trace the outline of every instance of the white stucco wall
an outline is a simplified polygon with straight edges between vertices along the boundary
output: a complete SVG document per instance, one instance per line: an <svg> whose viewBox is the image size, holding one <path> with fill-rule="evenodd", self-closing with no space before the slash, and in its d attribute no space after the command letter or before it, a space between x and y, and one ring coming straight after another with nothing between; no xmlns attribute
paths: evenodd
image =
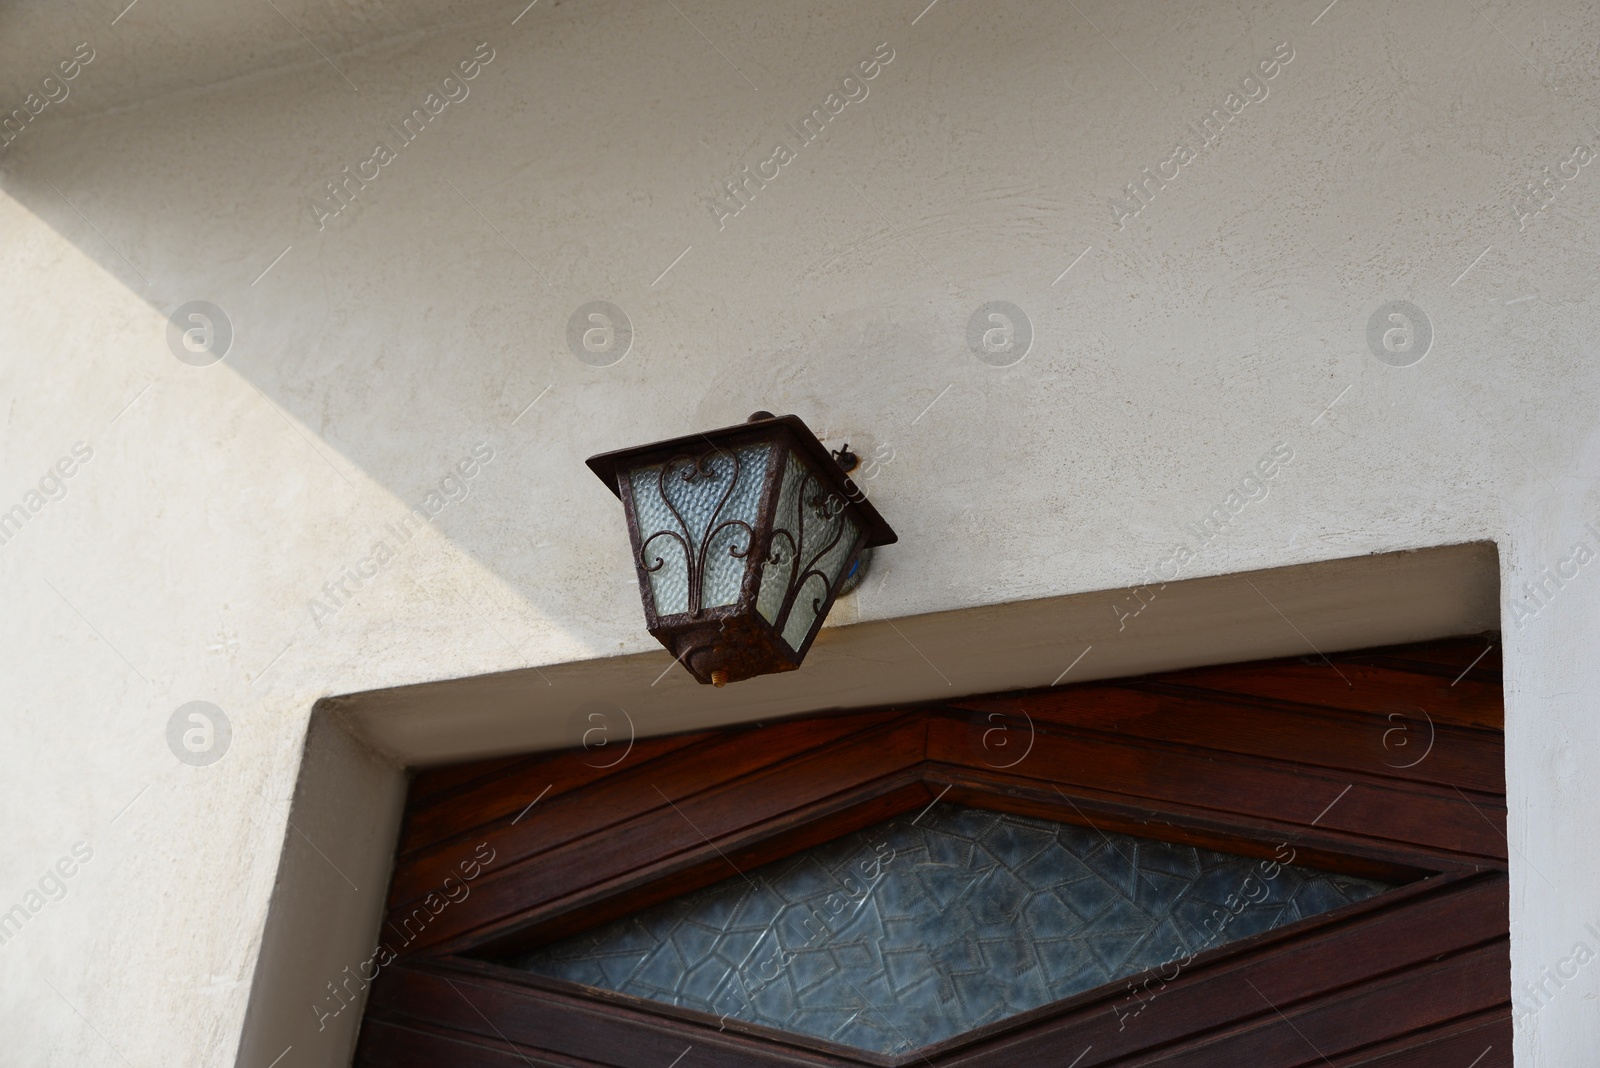
<svg viewBox="0 0 1600 1068"><path fill-rule="evenodd" d="M445 24L300 4L234 25L149 2L101 17L10 13L7 109L88 38L95 57L0 155L0 510L40 505L0 549L0 657L11 743L0 750L0 909L42 902L0 950L0 996L8 1064L233 1064L312 709L319 696L648 651L616 502L581 464L596 451L737 421L758 408L795 413L882 464L868 488L901 536L839 623L1126 587L1159 564L1277 443L1293 452L1268 489L1181 572L1185 578L1490 538L1500 546L1506 661L1515 982L1557 961L1597 918L1594 688L1600 581L1584 566L1543 606L1519 598L1597 524L1596 179L1586 165L1521 210L1526 185L1600 147L1593 47L1600 14L1586 5L1292 3L858 4L458 3ZM1587 970L1517 1033L1519 1065L1579 1065L1600 1042L1600 972ZM1111 202L1287 42L1292 53L1220 135L1118 230ZM348 603L323 592L482 442L494 456ZM222 307L235 335L223 362L191 367L168 349L167 315L194 299ZM1432 349L1411 367L1381 362L1368 347L1368 317L1390 300L1409 300L1432 321ZM595 299L626 310L633 349L612 367L581 362L566 345L568 317ZM991 367L967 348L968 318L988 300L1023 308L1035 337L1020 363ZM194 699L222 707L233 733L221 760L190 767L168 749L168 719ZM391 129L483 42L494 56L407 148ZM809 145L789 130L883 43L894 55ZM383 140L397 157L321 230L309 202ZM721 228L708 198L782 142L796 158ZM79 441L93 454L44 499L26 496ZM58 882L44 874L80 842L93 856ZM1106 593L1106 642L1120 633Z"/></svg>

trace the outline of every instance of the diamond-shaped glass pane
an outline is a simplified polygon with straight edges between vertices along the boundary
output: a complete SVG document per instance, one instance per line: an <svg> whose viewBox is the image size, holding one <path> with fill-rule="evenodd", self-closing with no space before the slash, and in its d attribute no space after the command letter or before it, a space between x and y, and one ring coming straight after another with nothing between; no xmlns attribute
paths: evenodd
<svg viewBox="0 0 1600 1068"><path fill-rule="evenodd" d="M902 1053L1161 965L1173 969L1197 953L1377 895L1389 884L1213 851L951 804L939 804L918 815L901 816L505 962L527 971L884 1053Z"/></svg>

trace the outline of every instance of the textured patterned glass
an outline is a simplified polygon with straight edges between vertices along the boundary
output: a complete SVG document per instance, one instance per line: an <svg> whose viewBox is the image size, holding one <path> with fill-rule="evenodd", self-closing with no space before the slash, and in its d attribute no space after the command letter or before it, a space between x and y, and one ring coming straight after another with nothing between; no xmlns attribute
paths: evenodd
<svg viewBox="0 0 1600 1068"><path fill-rule="evenodd" d="M711 608L735 603L747 565L746 559L771 446L765 443L710 453L696 461L685 458L632 471L630 477L644 566L656 568L649 577L658 615L674 615L690 611L690 587L696 575L700 578L700 608Z"/></svg>
<svg viewBox="0 0 1600 1068"><path fill-rule="evenodd" d="M937 804L922 814L901 816L505 962L528 971L883 1053L902 1053L1161 965L1169 980L1197 953L1379 894L1388 884L1186 846L949 804Z"/></svg>
<svg viewBox="0 0 1600 1068"><path fill-rule="evenodd" d="M792 594L792 603L780 634L791 649L799 650L816 620L818 604L826 601L829 591L834 587L858 535L858 525L842 510L842 500L820 479L797 453L790 452L783 474L776 506L771 550L764 566L757 597L757 611L770 623L776 624Z"/></svg>

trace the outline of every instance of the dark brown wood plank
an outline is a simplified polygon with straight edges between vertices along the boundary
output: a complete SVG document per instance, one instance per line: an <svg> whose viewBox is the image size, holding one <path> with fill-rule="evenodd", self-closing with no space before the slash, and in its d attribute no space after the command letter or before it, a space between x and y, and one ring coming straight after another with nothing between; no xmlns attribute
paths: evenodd
<svg viewBox="0 0 1600 1068"><path fill-rule="evenodd" d="M431 1027L414 1022L398 1023L368 1015L364 1022L354 1062L355 1068L531 1068L606 1068L596 1062L517 1046L503 1041L496 1036L486 1038L442 1028Z"/></svg>
<svg viewBox="0 0 1600 1068"><path fill-rule="evenodd" d="M436 890L477 841L487 841L496 854L496 871L587 836L596 835L641 814L667 808L699 791L734 780L895 720L894 714L882 713L862 717L829 717L781 722L762 729L748 728L695 737L694 744L673 749L670 759L643 760L599 772L578 759L540 767L532 778L524 777L516 786L516 800L522 804L487 803L483 810L497 813L492 824L477 826L399 860L391 883L390 907L405 912L421 897ZM527 808L558 769L566 774L563 792L549 791L532 810Z"/></svg>
<svg viewBox="0 0 1600 1068"><path fill-rule="evenodd" d="M1335 1068L1513 1068L1513 1026L1511 1014L1503 1010L1492 1010L1421 1032L1414 1032L1338 1059Z"/></svg>
<svg viewBox="0 0 1600 1068"><path fill-rule="evenodd" d="M1446 1022L1463 1015L1509 1006L1509 943L1499 942L1414 968L1399 975L1297 1006L1287 1004L1274 986L1242 986L1237 997L1253 1000L1264 1012L1249 1023L1238 1025L1225 1033L1184 1044L1148 1057L1130 1059L1123 1064L1145 1068L1236 1068L1240 1065L1280 1065L1286 1068L1322 1063L1324 1059L1355 1052L1382 1039Z"/></svg>
<svg viewBox="0 0 1600 1068"><path fill-rule="evenodd" d="M1221 693L1247 694L1350 711L1384 714L1418 708L1427 712L1437 724L1503 730L1504 713L1501 686L1467 677L1452 687L1450 679L1356 662L1339 663L1338 673L1320 660L1315 663L1277 661L1242 670L1237 666L1202 668L1158 676L1161 684Z"/></svg>
<svg viewBox="0 0 1600 1068"><path fill-rule="evenodd" d="M480 826L515 816L526 805L543 794L543 801L552 801L566 793L605 781L618 767L634 768L684 748L716 739L714 732L697 733L637 740L621 765L606 767L616 757L595 752L569 751L538 755L489 778L467 783L461 788L426 801L409 800L398 855L406 858L429 846L462 838Z"/></svg>
<svg viewBox="0 0 1600 1068"><path fill-rule="evenodd" d="M1154 683L1147 686L1083 687L1050 692L954 702L953 707L973 710L973 731L980 746L985 731L1005 731L1023 745L1031 729L1091 731L1103 737L1143 738L1205 749L1420 782L1458 786L1464 790L1504 795L1503 740L1499 733L1431 723L1424 714L1331 712L1307 706L1233 699ZM991 763L1003 762L991 753Z"/></svg>
<svg viewBox="0 0 1600 1068"><path fill-rule="evenodd" d="M432 918L410 951L443 942L481 925L525 913L600 884L612 883L653 863L655 871L700 864L706 852L725 847L724 839L772 822L818 801L906 771L923 761L925 724L911 717L902 718L709 790L704 774L691 784L672 779L672 785L701 791L676 797L662 788L654 806L605 830L495 867L480 877L468 899ZM402 928L404 915L415 915L392 911L389 923ZM496 843L512 837L504 830ZM643 784L654 794L658 784Z"/></svg>
<svg viewBox="0 0 1600 1068"><path fill-rule="evenodd" d="M1486 633L1453 639L1379 647L1334 654L1331 658L1337 662L1348 661L1393 664L1403 669L1437 674L1446 672L1451 680L1470 668L1473 673L1483 672L1486 678L1498 683L1502 672L1502 648L1499 633Z"/></svg>
<svg viewBox="0 0 1600 1068"><path fill-rule="evenodd" d="M707 1026L670 1016L641 1011L626 999L612 994L582 998L521 986L489 975L487 969L466 964L396 964L381 975L372 992L386 1017L403 1017L480 1036L501 1037L527 1049L588 1059L617 1068L664 1068L692 1044L695 1068L779 1068L839 1068L844 1065L883 1064L884 1060L834 1056L780 1041L742 1035L734 1020L720 1033L713 1017Z"/></svg>
<svg viewBox="0 0 1600 1068"><path fill-rule="evenodd" d="M1041 731L1037 733L1031 754L1007 772L1015 777L1056 783L1065 788L1094 789L1157 802L1177 803L1294 826L1313 826L1505 862L1504 805L1480 795L1475 801L1453 790L1384 781L1377 778L1159 746L1154 743L1113 742L1099 737L1058 735ZM928 759L981 771L993 769L971 746L970 724L952 716L939 715L929 718Z"/></svg>
<svg viewBox="0 0 1600 1068"><path fill-rule="evenodd" d="M429 802L435 797L478 779L485 778L536 758L523 753L513 755L419 769L414 774L408 788L407 806L412 807Z"/></svg>
<svg viewBox="0 0 1600 1068"><path fill-rule="evenodd" d="M1453 853L1312 828L1298 827L1170 803L1159 804L1076 787L1065 793L1039 783L1021 783L991 774L979 774L966 769L930 764L924 771L929 791L940 794L947 785L944 801L1087 827L1105 833L1119 833L1261 858L1284 856L1283 847L1293 850L1294 864L1399 884L1437 873L1466 873L1485 869L1482 858L1465 858Z"/></svg>

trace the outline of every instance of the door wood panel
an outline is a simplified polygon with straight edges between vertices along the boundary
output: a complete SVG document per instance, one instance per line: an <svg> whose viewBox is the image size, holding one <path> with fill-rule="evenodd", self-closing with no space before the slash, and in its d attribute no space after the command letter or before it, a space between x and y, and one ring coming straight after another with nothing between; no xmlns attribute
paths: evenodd
<svg viewBox="0 0 1600 1068"><path fill-rule="evenodd" d="M1476 802L1453 788L1432 788L1370 773L1334 772L1257 759L1092 737L1060 735L1038 731L1030 757L1010 772L1018 779L1042 779L1066 790L1089 789L1161 803L1181 804L1302 827L1318 826L1505 862L1504 804L1480 795ZM977 771L993 770L968 746L969 726L941 715L929 719L928 759Z"/></svg>
<svg viewBox="0 0 1600 1068"><path fill-rule="evenodd" d="M608 771L598 770L583 761L594 756L582 753L565 756L563 766L532 769L532 777L516 791L522 806L496 804L487 790L475 791L473 798L480 806L469 831L449 836L441 843L403 857L396 870L391 898L407 902L436 888L452 866L451 859L477 839L490 839L498 855L497 869L549 853L573 841L606 830L608 835L631 820L671 814L673 804L681 809L698 807L697 792L796 759L808 752L893 721L893 717L880 714L859 720L791 721L761 732L760 744L751 744L749 732L739 730L700 738L697 743L674 750L671 759L644 760L637 765L626 762ZM534 786L542 777L548 785L561 778L564 787L558 795L553 788L541 798ZM539 807L537 819L512 820L535 797ZM606 782L605 803L596 803L594 792L578 787ZM676 830L684 821L680 818L671 820Z"/></svg>
<svg viewBox="0 0 1600 1068"><path fill-rule="evenodd" d="M546 1066L646 1068L765 1065L814 1066L927 1064L931 1068L1153 1066L1417 1068L1509 1065L1511 1044L1503 741L1498 647L1485 637L1215 668L828 716L636 741L612 768L583 750L498 758L419 773L410 792L382 936L395 958L373 977L356 1062L364 1066ZM1263 858L1289 843L1301 864L1404 884L1384 894L1202 953L1181 967L1152 970L894 1057L537 976L493 963L485 956L520 951L722 880L939 800ZM492 856L468 879L462 858Z"/></svg>
<svg viewBox="0 0 1600 1068"><path fill-rule="evenodd" d="M1189 688L1146 683L1127 687L1104 687L1094 691L968 701L956 705L986 716L1003 716L1013 730L1021 730L1023 712L1042 730L1062 729L1183 744L1194 748L1365 774L1379 760L1386 766L1385 775L1396 780L1459 787L1464 790L1504 794L1504 769L1495 759L1502 746L1501 732L1457 726L1399 707L1376 718L1372 713L1290 705L1245 695L1227 695Z"/></svg>
<svg viewBox="0 0 1600 1068"><path fill-rule="evenodd" d="M426 850L469 836L472 830L518 814L530 802L553 803L568 793L601 780L610 769L604 766L616 758L607 753L578 752L541 759L520 761L517 766L474 779L450 791L430 797L408 816L398 854L409 859ZM628 771L637 773L663 755L712 740L712 735L700 733L637 740L626 760Z"/></svg>
<svg viewBox="0 0 1600 1068"><path fill-rule="evenodd" d="M638 887L663 874L704 873L673 881L674 894L736 874L723 855L732 839L749 828L797 812L814 799L825 799L873 782L888 780L921 762L925 735L921 721L899 717L875 729L853 733L816 751L800 754L718 788L673 798L654 782L633 784L614 810L590 797L587 804L607 815L638 813L607 825L603 833L567 841L546 851L521 851L525 834L507 832L486 838L497 851L496 862L459 906L446 909L423 933L416 948L430 947L488 923L502 927L555 901L587 901L579 894L597 887ZM700 766L694 781L702 784L715 770ZM840 732L840 721L825 724L824 737ZM763 742L755 746L768 760L773 755ZM504 861L497 854L501 842L509 843Z"/></svg>

